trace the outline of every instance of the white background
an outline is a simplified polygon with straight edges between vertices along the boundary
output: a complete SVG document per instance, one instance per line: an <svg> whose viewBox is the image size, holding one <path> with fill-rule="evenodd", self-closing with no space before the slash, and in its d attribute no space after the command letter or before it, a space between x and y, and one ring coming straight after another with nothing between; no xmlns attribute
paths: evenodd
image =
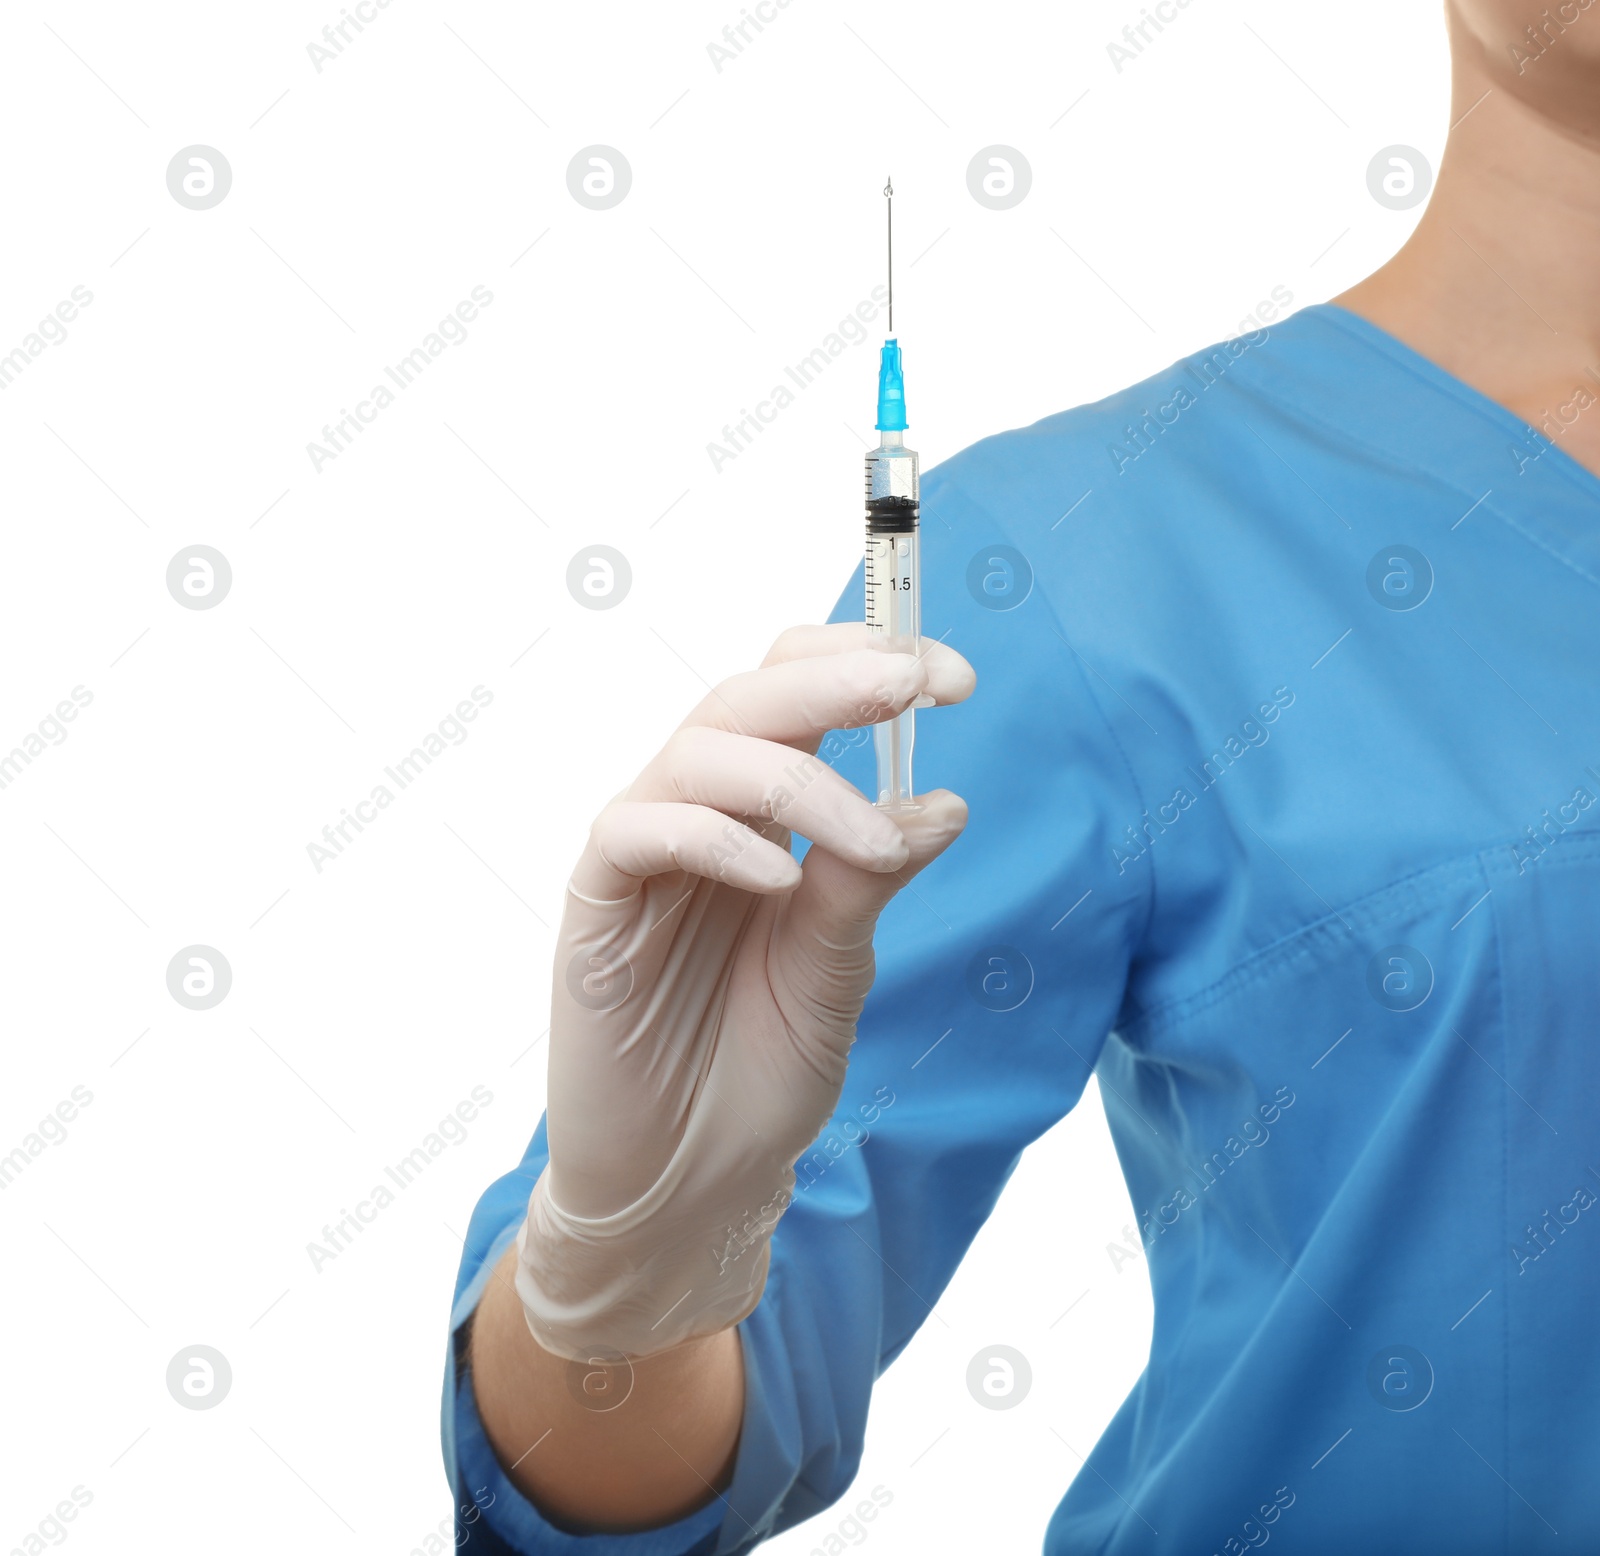
<svg viewBox="0 0 1600 1556"><path fill-rule="evenodd" d="M409 1552L449 1515L436 1425L449 1296L469 1211L485 1184L517 1161L541 1111L551 925L586 823L714 680L754 662L782 624L824 617L858 557L861 452L871 424L876 339L853 347L720 474L706 450L881 280L884 174L897 188L897 317L924 467L984 435L1095 398L1235 329L1279 285L1303 305L1338 292L1391 254L1414 221L1371 200L1365 169L1379 148L1406 142L1436 161L1449 118L1443 28L1436 5L1195 0L1119 72L1106 51L1139 4L851 5L795 0L718 71L707 52L740 4L550 6L394 0L319 73L306 52L340 5L40 4L1 9L4 248L0 355L80 285L94 300L0 395L5 563L0 568L0 754L81 685L94 700L0 795L5 966L0 1156L80 1084L94 1100L0 1195L7 1357L0 1435L0 1549L21 1543L77 1484L94 1499L67 1531L76 1550ZM1144 1265L1107 1254L1131 1216L1094 1094L1030 1154L937 1313L878 1389L859 1486L893 1494L867 1542L877 1552L1033 1548L1069 1478L1143 1365L1150 1317ZM306 848L477 685L494 694L467 738L318 874ZM494 1097L460 1142L320 1274L305 1249L478 1085ZM478 285L494 294L467 334L319 473L306 447ZM1014 1411L980 1411L963 1384L972 1353L1001 1342L1029 1355L1035 1385ZM170 1357L199 1342L229 1358L232 1392L214 1411L180 1410L163 1381ZM613 611L580 609L564 585L569 559L598 542L629 558L633 590ZM213 610L180 609L164 584L169 559L198 543L229 558L233 587ZM221 1005L192 1012L167 993L168 961L195 942L222 950L234 981ZM615 209L590 211L567 192L568 162L595 142L623 152L634 182ZM1019 149L1033 170L1027 199L996 213L968 194L967 164L993 143ZM234 181L221 204L196 212L168 194L168 161L197 142L223 152ZM838 1527L841 1506L771 1547L803 1554Z"/></svg>

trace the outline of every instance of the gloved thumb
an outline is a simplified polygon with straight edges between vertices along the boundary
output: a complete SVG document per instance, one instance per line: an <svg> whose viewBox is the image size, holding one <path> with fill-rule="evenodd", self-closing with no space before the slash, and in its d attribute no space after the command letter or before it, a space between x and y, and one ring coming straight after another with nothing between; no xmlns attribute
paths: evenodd
<svg viewBox="0 0 1600 1556"><path fill-rule="evenodd" d="M916 797L924 809L914 812L884 812L902 829L911 856L897 871L869 871L852 864L814 844L803 859L801 883L788 901L783 943L795 962L788 970L798 990L829 1004L837 1001L851 1022L871 982L873 931L882 909L911 878L940 855L964 829L968 814L965 800L948 790L936 790Z"/></svg>

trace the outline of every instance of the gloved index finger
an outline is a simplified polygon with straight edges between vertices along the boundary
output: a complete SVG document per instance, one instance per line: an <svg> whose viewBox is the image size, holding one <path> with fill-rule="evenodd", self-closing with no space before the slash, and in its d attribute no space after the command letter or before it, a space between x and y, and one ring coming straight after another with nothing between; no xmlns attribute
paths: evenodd
<svg viewBox="0 0 1600 1556"><path fill-rule="evenodd" d="M858 727L891 718L925 693L930 682L925 660L914 655L861 648L814 657L793 659L732 676L713 689L690 713L681 727L708 727L792 746L812 746L830 729Z"/></svg>
<svg viewBox="0 0 1600 1556"><path fill-rule="evenodd" d="M780 634L763 661L763 667L793 660L839 654L855 650L890 651L887 639L862 622L794 625ZM941 706L964 701L975 687L976 674L963 656L941 641L924 635L918 642L917 655L923 662L928 675L928 692Z"/></svg>

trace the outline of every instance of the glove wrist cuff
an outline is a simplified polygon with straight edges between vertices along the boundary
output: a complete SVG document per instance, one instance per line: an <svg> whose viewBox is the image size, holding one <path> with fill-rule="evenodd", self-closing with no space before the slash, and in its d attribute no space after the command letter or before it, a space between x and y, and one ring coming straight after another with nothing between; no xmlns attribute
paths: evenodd
<svg viewBox="0 0 1600 1556"><path fill-rule="evenodd" d="M548 1351L581 1362L645 1357L735 1325L759 1303L768 1271L771 1233L793 1196L793 1170L786 1164L770 1173L742 1174L734 1182L696 1183L669 1168L653 1188L627 1209L602 1219L579 1218L562 1210L550 1195L548 1167L535 1185L517 1242L516 1286L533 1337Z"/></svg>

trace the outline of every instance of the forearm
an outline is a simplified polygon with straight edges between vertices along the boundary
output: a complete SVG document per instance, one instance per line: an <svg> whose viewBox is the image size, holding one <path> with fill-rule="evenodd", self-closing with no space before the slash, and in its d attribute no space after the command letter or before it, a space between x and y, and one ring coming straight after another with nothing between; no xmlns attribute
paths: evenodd
<svg viewBox="0 0 1600 1556"><path fill-rule="evenodd" d="M632 1363L630 1380L627 1368L604 1368L566 1360L541 1348L529 1332L514 1285L516 1245L502 1259L482 1297L473 1324L470 1353L475 1395L485 1431L510 1479L553 1523L578 1532L615 1532L660 1526L684 1517L727 1486L732 1474L743 1416L743 1358L736 1331L729 1329Z"/></svg>
<svg viewBox="0 0 1600 1556"><path fill-rule="evenodd" d="M893 895L958 836L967 814L959 796L935 790L904 814L882 811L813 754L826 732L970 694L974 672L957 653L930 639L916 655L886 650L863 622L786 632L759 669L729 678L695 709L633 783L601 811L568 885L552 978L546 1168L533 1181L525 1223L480 1300L471 1341L472 1380L486 1437L515 1485L553 1522L578 1532L623 1532L671 1524L704 1507L731 1478L743 1421L743 1356L734 1326L760 1302L774 1225L793 1195L794 1163L835 1109L872 970L872 926ZM812 842L802 863L787 848L791 832ZM584 1357L644 1356L618 1369Z"/></svg>

